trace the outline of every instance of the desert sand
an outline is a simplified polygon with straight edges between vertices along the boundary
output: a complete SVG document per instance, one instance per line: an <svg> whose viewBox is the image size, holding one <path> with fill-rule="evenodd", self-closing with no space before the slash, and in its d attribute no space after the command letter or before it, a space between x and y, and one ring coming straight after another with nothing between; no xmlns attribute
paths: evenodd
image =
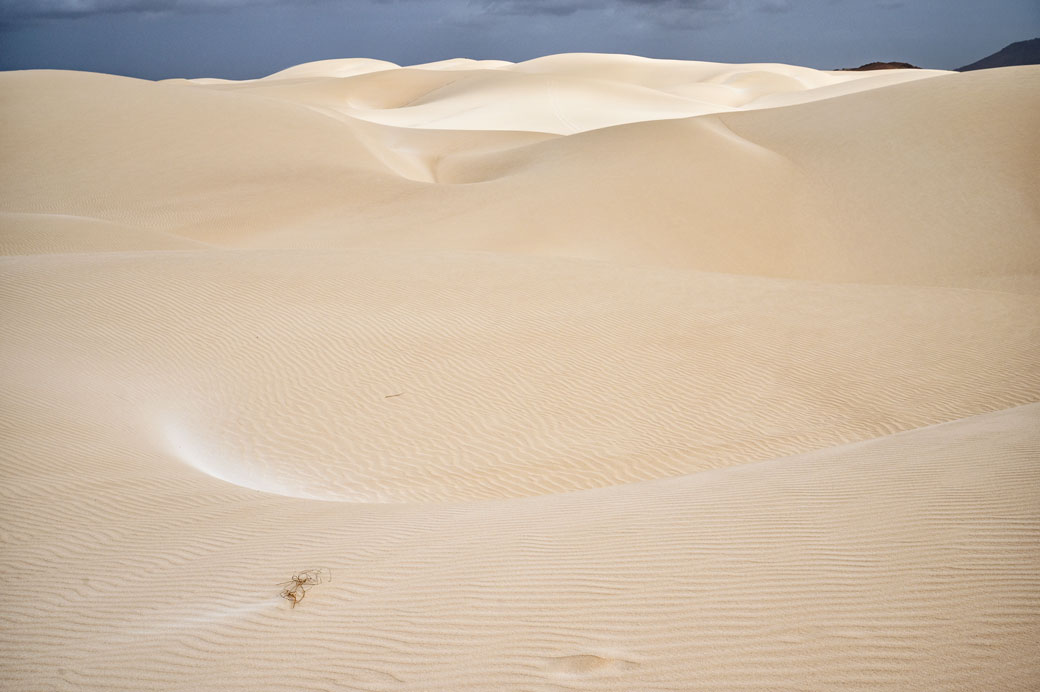
<svg viewBox="0 0 1040 692"><path fill-rule="evenodd" d="M216 79L152 81L56 70L0 73L0 313L2 317L0 687L6 690L362 690L367 691L1036 690L1040 682L1040 66L953 73L939 71L827 72L780 64L735 65L572 53L519 62L455 60L409 67L362 59L320 61L242 83ZM311 569L327 570L296 605L280 596L281 582Z"/></svg>

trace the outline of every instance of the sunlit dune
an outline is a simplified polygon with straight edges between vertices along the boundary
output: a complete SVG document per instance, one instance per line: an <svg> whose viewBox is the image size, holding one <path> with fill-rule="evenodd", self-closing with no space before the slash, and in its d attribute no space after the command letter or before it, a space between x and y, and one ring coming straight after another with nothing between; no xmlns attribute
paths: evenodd
<svg viewBox="0 0 1040 692"><path fill-rule="evenodd" d="M0 224L3 578L0 688L16 690L1031 690L1040 675L1040 196L1040 66L953 73L930 70L827 72L789 65L666 61L619 55L569 54L516 63L459 59L407 67L372 59L322 60L244 82L215 79L148 81L83 72L0 72Z"/></svg>

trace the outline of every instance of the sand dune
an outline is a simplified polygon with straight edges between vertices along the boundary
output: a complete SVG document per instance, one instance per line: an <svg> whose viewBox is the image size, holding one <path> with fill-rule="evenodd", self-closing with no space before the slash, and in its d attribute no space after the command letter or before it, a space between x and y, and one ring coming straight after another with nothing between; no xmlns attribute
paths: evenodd
<svg viewBox="0 0 1040 692"><path fill-rule="evenodd" d="M869 690L1036 689L1040 617L1040 136L1040 67L955 74L931 71L832 73L785 65L732 65L579 54L519 62L454 60L408 67L364 59L311 62L250 82L205 79L150 82L97 74L41 71L0 73L0 300L3 313L0 520L3 580L0 686L14 690ZM293 609L276 586L297 571L323 567L333 574Z"/></svg>
<svg viewBox="0 0 1040 692"><path fill-rule="evenodd" d="M10 211L84 216L230 247L505 251L797 279L1003 288L1015 276L1028 286L1040 245L1038 223L1035 112L1040 106L1040 72L1032 67L964 75L950 74L782 108L629 124L563 137L538 132L440 131L378 126L316 104L301 105L269 94L64 73L12 73L2 76L10 106L2 178ZM431 84L388 69L358 79L387 78L387 91ZM320 84L314 89L328 101L346 97ZM539 105L520 90L516 99ZM57 137L64 146L43 146Z"/></svg>
<svg viewBox="0 0 1040 692"><path fill-rule="evenodd" d="M260 80L228 85L237 91L257 91L309 104L321 105L356 118L391 125L422 129L527 130L566 134L632 122L677 118L773 105L787 105L946 74L935 70L897 70L881 73L823 72L807 68L774 64L731 64L656 60L628 56L587 54L554 55L518 64L495 61L452 60L393 70L393 64L362 60L323 61L294 67ZM335 101L320 98L335 90Z"/></svg>

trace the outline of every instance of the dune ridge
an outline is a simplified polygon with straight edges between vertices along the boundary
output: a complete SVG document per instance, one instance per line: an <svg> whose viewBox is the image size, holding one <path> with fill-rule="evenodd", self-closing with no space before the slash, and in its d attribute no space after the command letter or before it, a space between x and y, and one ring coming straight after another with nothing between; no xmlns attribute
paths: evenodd
<svg viewBox="0 0 1040 692"><path fill-rule="evenodd" d="M57 71L0 72L0 358L5 386L0 389L0 577L15 587L0 594L0 687L22 690L1030 690L1040 681L1040 214L1039 66L958 74L923 70L847 73L771 64L733 65L574 53L517 63L460 59L407 67L364 58L306 63L257 80L147 80ZM319 566L333 574L294 608L278 597L278 582Z"/></svg>

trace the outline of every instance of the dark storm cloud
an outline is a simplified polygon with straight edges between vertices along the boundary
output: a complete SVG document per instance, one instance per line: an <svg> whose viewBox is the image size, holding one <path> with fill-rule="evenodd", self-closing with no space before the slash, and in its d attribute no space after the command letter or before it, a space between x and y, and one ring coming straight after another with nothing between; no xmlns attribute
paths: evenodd
<svg viewBox="0 0 1040 692"><path fill-rule="evenodd" d="M567 17L581 13L585 16L600 16L631 25L648 25L671 29L697 29L732 21L756 13L784 13L792 9L792 0L470 0L464 13L456 13L465 22L476 25L503 16L526 17Z"/></svg>
<svg viewBox="0 0 1040 692"><path fill-rule="evenodd" d="M580 11L601 8L605 3L601 0L572 0L568 1L554 0L483 0L475 6L478 11L489 13L512 15L537 15L568 16ZM474 9L472 2L469 9Z"/></svg>
<svg viewBox="0 0 1040 692"><path fill-rule="evenodd" d="M109 14L186 13L232 10L249 6L278 4L278 0L0 0L0 18L8 20L59 19L83 17ZM296 0L298 5L315 1L313 0Z"/></svg>
<svg viewBox="0 0 1040 692"><path fill-rule="evenodd" d="M330 58L372 57L409 65L456 57L520 60L561 52L627 53L652 57L737 62L782 62L829 69L879 61L903 61L929 67L955 68L983 57L1014 41L1040 34L1040 2L1029 0L0 0L0 70L49 68L96 71L154 79L191 76L254 78L303 62Z"/></svg>
<svg viewBox="0 0 1040 692"><path fill-rule="evenodd" d="M737 14L748 9L760 9L769 11L786 10L791 6L789 0L481 0L477 5L484 11L489 12L522 15L533 15L544 14L558 16L564 16L587 10L603 10L631 8L649 10L717 13L723 15Z"/></svg>
<svg viewBox="0 0 1040 692"><path fill-rule="evenodd" d="M69 18L108 14L152 13L192 13L231 10L250 6L299 5L326 2L344 7L414 1L419 3L424 0L310 0L170 0L0 0L0 17L7 20L30 19ZM673 13L677 12L714 14L722 17L736 15L748 9L775 12L790 10L792 0L469 0L457 9L463 13L467 12L532 16L537 15L568 16L581 11L622 9L629 8Z"/></svg>
<svg viewBox="0 0 1040 692"><path fill-rule="evenodd" d="M714 9L718 6L732 5L740 0L481 0L476 3L470 3L479 11L498 14L521 15L539 15L568 16L577 12L591 10L600 10L628 6L679 7L685 6L691 9Z"/></svg>
<svg viewBox="0 0 1040 692"><path fill-rule="evenodd" d="M192 7L219 4L202 0L195 2L180 0L3 0L0 4L0 17L7 20L60 19L105 14L183 11Z"/></svg>

